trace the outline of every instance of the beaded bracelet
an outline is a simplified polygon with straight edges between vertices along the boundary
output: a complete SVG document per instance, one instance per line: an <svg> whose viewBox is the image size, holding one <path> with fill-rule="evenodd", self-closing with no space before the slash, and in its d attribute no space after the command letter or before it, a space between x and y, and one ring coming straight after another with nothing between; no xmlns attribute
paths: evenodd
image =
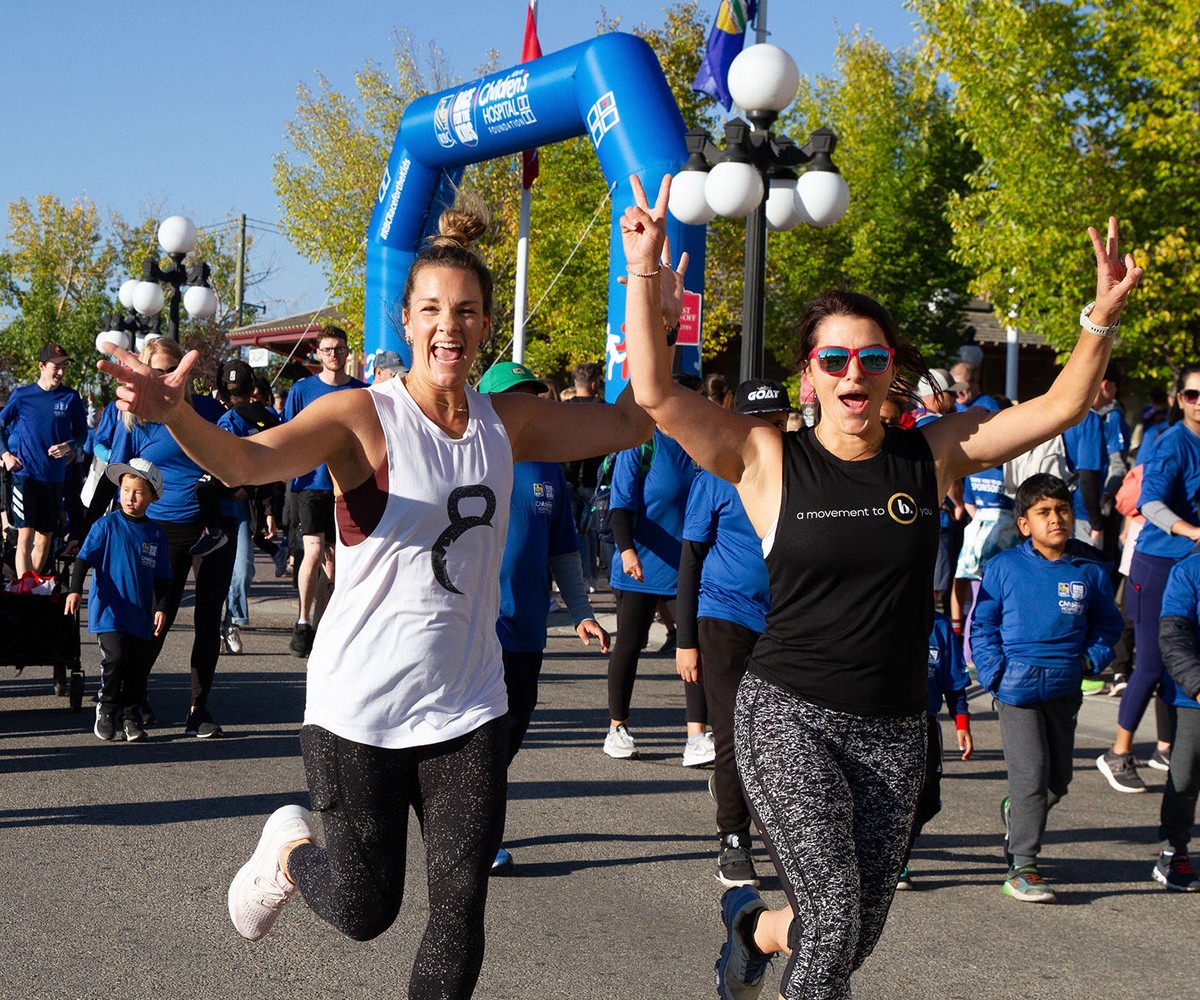
<svg viewBox="0 0 1200 1000"><path fill-rule="evenodd" d="M632 276L642 278L651 278L660 274L661 272L661 265L657 267L654 271L645 273L632 270L632 268L627 265L627 271L631 277Z"/></svg>

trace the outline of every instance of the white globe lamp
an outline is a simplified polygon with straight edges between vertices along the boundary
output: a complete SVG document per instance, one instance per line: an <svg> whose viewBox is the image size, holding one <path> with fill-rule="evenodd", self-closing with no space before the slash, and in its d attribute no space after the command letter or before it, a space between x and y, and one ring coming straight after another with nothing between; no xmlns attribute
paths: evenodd
<svg viewBox="0 0 1200 1000"><path fill-rule="evenodd" d="M183 295L183 304L189 315L196 319L205 320L211 319L215 315L217 307L217 298L212 289L204 286L190 286Z"/></svg>
<svg viewBox="0 0 1200 1000"><path fill-rule="evenodd" d="M766 209L767 226L774 231L789 231L807 221L807 214L797 196L797 181L794 176L787 175L779 177L772 177L770 181Z"/></svg>
<svg viewBox="0 0 1200 1000"><path fill-rule="evenodd" d="M764 191L762 178L758 170L751 163L726 160L717 164L709 171L705 184L705 197L708 204L716 213L727 218L744 218L756 210L762 201Z"/></svg>
<svg viewBox="0 0 1200 1000"><path fill-rule="evenodd" d="M138 279L131 278L122 283L118 292L118 299L120 303L124 308L129 309L133 308L133 291L138 283Z"/></svg>
<svg viewBox="0 0 1200 1000"><path fill-rule="evenodd" d="M168 254L187 254L194 248L198 240L198 232L191 220L183 216L176 215L166 218L161 222L157 232L159 243Z"/></svg>
<svg viewBox="0 0 1200 1000"><path fill-rule="evenodd" d="M113 347L128 350L130 341L127 334L123 331L111 330L102 332L97 335L95 343L98 352L110 356L114 354Z"/></svg>
<svg viewBox="0 0 1200 1000"><path fill-rule="evenodd" d="M849 187L839 172L826 170L808 170L801 176L797 185L797 192L804 211L809 215L811 225L821 228L830 226L841 220L848 210L850 199Z"/></svg>
<svg viewBox="0 0 1200 1000"><path fill-rule="evenodd" d="M770 111L778 113L787 107L796 97L799 83L799 70L791 56L780 47L767 43L745 47L732 62L728 76L728 89L734 101L748 111Z"/></svg>
<svg viewBox="0 0 1200 1000"><path fill-rule="evenodd" d="M165 299L161 286L157 282L143 281L138 281L135 286L132 293L133 308L139 313L149 316L157 315L162 310Z"/></svg>
<svg viewBox="0 0 1200 1000"><path fill-rule="evenodd" d="M668 208L673 216L684 224L697 225L705 224L713 219L716 213L707 202L705 192L706 182L709 175L707 171L683 169L675 175L672 181Z"/></svg>

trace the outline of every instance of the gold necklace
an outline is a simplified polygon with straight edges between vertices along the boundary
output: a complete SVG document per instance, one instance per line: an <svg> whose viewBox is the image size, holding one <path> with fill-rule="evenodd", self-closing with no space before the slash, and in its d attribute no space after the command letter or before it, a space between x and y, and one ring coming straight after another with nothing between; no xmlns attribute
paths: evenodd
<svg viewBox="0 0 1200 1000"><path fill-rule="evenodd" d="M814 434L819 442L826 451L843 461L858 461L872 456L872 452L877 453L883 442L883 435L876 443L867 445L859 453L852 457L848 458L843 458L827 446L821 437L819 423L814 429Z"/></svg>
<svg viewBox="0 0 1200 1000"><path fill-rule="evenodd" d="M445 408L453 412L464 413L469 413L469 406L459 406L439 400L435 397L426 397L427 401ZM415 398L412 388L408 383L407 376L402 381L409 393Z"/></svg>

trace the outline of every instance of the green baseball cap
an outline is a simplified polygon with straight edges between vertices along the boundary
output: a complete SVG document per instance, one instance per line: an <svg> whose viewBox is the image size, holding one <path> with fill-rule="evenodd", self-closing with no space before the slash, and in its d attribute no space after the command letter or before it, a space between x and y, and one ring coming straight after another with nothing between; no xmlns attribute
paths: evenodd
<svg viewBox="0 0 1200 1000"><path fill-rule="evenodd" d="M522 364L512 361L502 361L494 364L486 371L478 386L478 391L487 394L499 394L523 385L536 386L538 392L547 391L548 386L534 375L532 371Z"/></svg>

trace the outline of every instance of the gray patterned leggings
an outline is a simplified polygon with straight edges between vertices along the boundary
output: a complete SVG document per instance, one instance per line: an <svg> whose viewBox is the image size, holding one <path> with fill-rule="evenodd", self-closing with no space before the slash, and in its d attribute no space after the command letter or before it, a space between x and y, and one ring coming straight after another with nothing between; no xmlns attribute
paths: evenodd
<svg viewBox="0 0 1200 1000"><path fill-rule="evenodd" d="M924 714L900 717L864 717L819 707L748 673L739 687L735 713L735 739L738 768L757 827L773 859L795 915L789 931L790 956L779 991L786 1000L832 1000L851 996L850 977L872 950L880 937L903 864L925 765L926 723Z"/></svg>

